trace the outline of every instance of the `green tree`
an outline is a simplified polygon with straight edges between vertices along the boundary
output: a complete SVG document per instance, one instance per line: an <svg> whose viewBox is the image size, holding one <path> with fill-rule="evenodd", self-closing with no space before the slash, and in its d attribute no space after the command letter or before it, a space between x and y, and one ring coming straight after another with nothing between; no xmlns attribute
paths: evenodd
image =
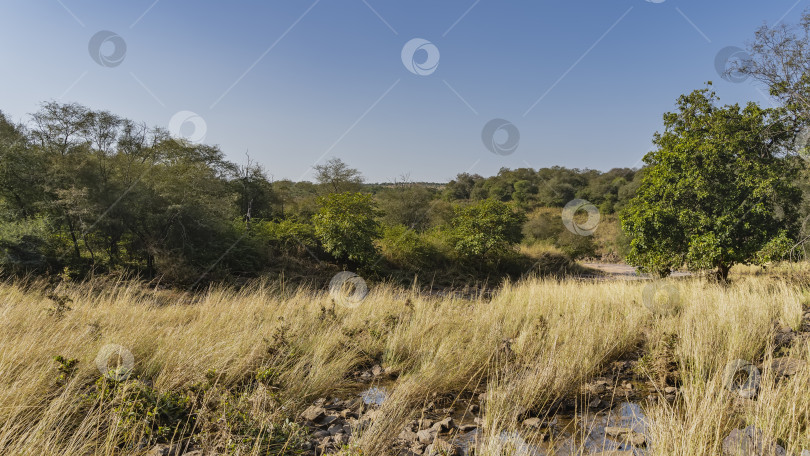
<svg viewBox="0 0 810 456"><path fill-rule="evenodd" d="M707 88L679 97L678 112L664 114L665 132L654 135L656 150L647 154L643 161L648 165L636 196L630 201L621 214L622 227L631 239L631 249L627 261L648 271L666 275L673 269L685 265L692 270L715 269L717 278L725 282L732 264L757 262L759 252L774 242L792 236L796 229L797 207L800 196L792 181L797 173L797 161L780 153L792 136L780 119L778 111L761 108L752 102L742 109L737 105L718 107L716 95Z"/></svg>
<svg viewBox="0 0 810 456"><path fill-rule="evenodd" d="M314 167L316 181L330 193L355 192L359 190L363 182L363 178L359 170L350 167L339 158L333 157L322 165L317 165Z"/></svg>
<svg viewBox="0 0 810 456"><path fill-rule="evenodd" d="M527 220L524 213L515 209L512 205L493 199L485 199L469 205L457 206L451 224L454 249L463 257L485 260L487 257L504 253L513 248L522 238L522 225Z"/></svg>
<svg viewBox="0 0 810 456"><path fill-rule="evenodd" d="M318 202L320 207L319 211L312 219L316 235L321 242L325 250L338 260L347 260L352 263L365 265L369 264L377 258L377 252L373 242L381 236L381 228L376 218L379 214L371 195L359 193L347 192L332 194L319 198Z"/></svg>

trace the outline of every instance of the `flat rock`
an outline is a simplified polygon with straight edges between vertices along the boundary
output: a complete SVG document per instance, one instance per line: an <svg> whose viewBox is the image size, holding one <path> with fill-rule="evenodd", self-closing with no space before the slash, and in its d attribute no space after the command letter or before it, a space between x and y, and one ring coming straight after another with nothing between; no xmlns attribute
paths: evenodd
<svg viewBox="0 0 810 456"><path fill-rule="evenodd" d="M326 410L322 407L314 405L304 410L300 415L301 418L307 421L314 422L318 421L323 418L326 414Z"/></svg>
<svg viewBox="0 0 810 456"><path fill-rule="evenodd" d="M735 429L724 439L722 445L724 456L786 456L786 451L772 439L765 436L762 431L752 425L742 429Z"/></svg>

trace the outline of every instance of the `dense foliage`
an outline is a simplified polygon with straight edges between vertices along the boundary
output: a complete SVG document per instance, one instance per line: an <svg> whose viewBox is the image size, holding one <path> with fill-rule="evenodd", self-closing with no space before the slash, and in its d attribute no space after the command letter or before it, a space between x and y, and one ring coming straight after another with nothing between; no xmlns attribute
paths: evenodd
<svg viewBox="0 0 810 456"><path fill-rule="evenodd" d="M681 97L678 102L678 111L664 115L665 131L655 136L656 149L643 158L648 167L637 195L623 211L623 226L632 239L628 261L663 276L683 265L695 270L715 268L719 279L726 280L731 265L770 259L758 253L767 247L796 236L800 193L794 184L799 170L797 160L780 154L792 136L776 110L763 109L752 103L743 108L736 105L718 107L715 93L702 89Z"/></svg>

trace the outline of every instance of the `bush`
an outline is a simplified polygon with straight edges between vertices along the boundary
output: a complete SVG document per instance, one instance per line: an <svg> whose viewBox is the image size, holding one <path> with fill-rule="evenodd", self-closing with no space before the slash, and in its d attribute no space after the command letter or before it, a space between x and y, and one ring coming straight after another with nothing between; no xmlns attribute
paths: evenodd
<svg viewBox="0 0 810 456"><path fill-rule="evenodd" d="M380 226L376 219L378 212L371 195L347 192L348 193L331 194L318 199L320 210L313 218L315 234L321 242L325 250L338 260L345 260L360 264L370 264L376 260L378 255L373 241L380 237L381 231Z"/></svg>
<svg viewBox="0 0 810 456"><path fill-rule="evenodd" d="M382 253L390 263L399 268L418 269L436 266L440 255L438 249L434 246L421 234L407 228L403 225L385 226L383 233L383 237L379 242Z"/></svg>
<svg viewBox="0 0 810 456"><path fill-rule="evenodd" d="M491 199L487 199L467 206L456 206L451 224L452 228L451 235L455 251L460 257L484 259L496 257L513 249L515 245L521 241L522 237L521 228L526 219L525 213L514 210L512 205Z"/></svg>

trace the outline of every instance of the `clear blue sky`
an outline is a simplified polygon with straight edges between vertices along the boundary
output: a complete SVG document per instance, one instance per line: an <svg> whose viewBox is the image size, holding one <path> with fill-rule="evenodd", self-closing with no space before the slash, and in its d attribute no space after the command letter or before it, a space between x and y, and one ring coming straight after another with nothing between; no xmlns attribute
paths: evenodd
<svg viewBox="0 0 810 456"><path fill-rule="evenodd" d="M810 0L654 0L555 0L551 1L441 0L298 0L207 2L187 0L137 0L109 2L69 0L5 0L0 15L0 109L15 120L24 120L46 100L73 101L168 129L173 116L180 111L194 111L205 123L205 142L220 145L229 159L243 163L246 151L275 178L312 179L311 165L334 156L361 170L369 182L389 182L405 174L415 181L446 181L463 171L492 175L502 168L561 166L598 169L638 166L665 111L671 110L678 95L700 87L710 79L724 102L769 101L753 81L734 83L719 79L714 58L725 46L744 46L759 26L783 21L795 23ZM521 132L516 152L506 156L491 153L482 142L482 127L495 117L508 120ZM439 52L438 67L429 75L414 74L405 67L401 55L404 45L415 37L431 42ZM123 61L104 66L95 62L88 49L92 37L104 29L118 35L127 44ZM111 54L116 42L106 41L97 56ZM179 133L193 135L194 126L187 121ZM420 63L428 56L424 48L413 57Z"/></svg>

